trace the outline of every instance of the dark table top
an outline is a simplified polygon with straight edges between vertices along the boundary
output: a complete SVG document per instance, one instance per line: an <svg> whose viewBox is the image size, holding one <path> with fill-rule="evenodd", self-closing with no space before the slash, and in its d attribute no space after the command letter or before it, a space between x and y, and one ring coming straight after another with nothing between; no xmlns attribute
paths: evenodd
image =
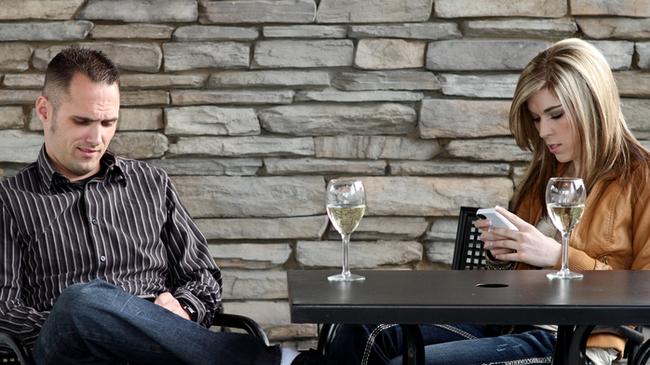
<svg viewBox="0 0 650 365"><path fill-rule="evenodd" d="M354 271L366 277L366 281L349 283L329 282L327 276L336 272L317 270L297 270L288 272L289 297L292 323L398 323L405 324L428 323L521 324L527 323L569 325L592 324L610 325L621 324L650 324L650 271L587 271L583 280L550 280L546 278L547 271L457 271L451 270L429 271Z"/></svg>

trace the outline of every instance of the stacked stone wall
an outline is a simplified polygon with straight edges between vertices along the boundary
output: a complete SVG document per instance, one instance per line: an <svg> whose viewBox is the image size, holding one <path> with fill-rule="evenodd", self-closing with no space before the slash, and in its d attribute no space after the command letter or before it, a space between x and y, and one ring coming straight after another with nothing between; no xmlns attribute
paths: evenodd
<svg viewBox="0 0 650 365"><path fill-rule="evenodd" d="M310 345L316 332L315 325L290 325L285 272L289 269L337 268L340 264L340 244L325 215L325 186L332 177L347 176L362 178L368 191L368 214L352 237L351 260L352 268L440 269L451 262L457 212L460 205L479 206L507 205L531 155L517 148L508 129L507 113L518 74L530 58L556 40L572 36L587 39L603 52L615 73L629 127L640 140L650 139L650 0L245 0L223 1L192 0L0 0L0 178L10 177L35 158L42 144L42 128L33 111L33 101L39 94L47 62L63 47L72 44L101 49L117 62L122 71L121 120L111 148L121 155L146 160L167 170L210 244L210 250L224 272L226 311L247 314L264 324L273 340Z"/></svg>

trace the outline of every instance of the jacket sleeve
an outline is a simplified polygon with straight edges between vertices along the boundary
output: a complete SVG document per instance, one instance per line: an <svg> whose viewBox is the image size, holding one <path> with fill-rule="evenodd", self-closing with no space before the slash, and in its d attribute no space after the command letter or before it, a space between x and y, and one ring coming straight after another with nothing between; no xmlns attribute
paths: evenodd
<svg viewBox="0 0 650 365"><path fill-rule="evenodd" d="M35 341L45 320L49 314L49 311L39 311L25 304L21 297L22 292L21 283L22 257L20 233L12 216L0 201L0 249L2 253L2 265L0 269L0 331L8 334L21 342L24 346L30 347Z"/></svg>
<svg viewBox="0 0 650 365"><path fill-rule="evenodd" d="M167 218L161 237L166 246L169 267L168 286L171 290L174 297L192 306L197 312L196 321L206 326L210 326L214 315L221 310L221 295L222 281L220 272L209 252L206 240L180 201L178 193L167 176L166 199Z"/></svg>

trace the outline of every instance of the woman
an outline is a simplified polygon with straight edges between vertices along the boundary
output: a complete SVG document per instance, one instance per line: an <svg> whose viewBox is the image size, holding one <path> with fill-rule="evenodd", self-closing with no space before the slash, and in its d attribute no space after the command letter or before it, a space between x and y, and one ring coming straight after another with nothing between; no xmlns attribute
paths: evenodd
<svg viewBox="0 0 650 365"><path fill-rule="evenodd" d="M476 226L481 229L490 264L501 269L559 268L561 252L560 237L548 218L545 209L545 186L551 176L581 177L587 189L586 207L580 223L572 235L568 261L572 270L646 269L650 267L650 206L650 190L647 186L650 173L650 154L633 136L627 127L621 112L619 95L610 69L603 55L587 42L577 39L568 39L556 43L536 56L524 69L518 81L510 112L510 128L519 146L533 152L533 159L513 198L512 205L514 214L501 207L497 210L518 227L518 231L501 228L488 229L490 224L487 220L476 221ZM514 328L468 325L451 326L423 325L421 329L426 345L426 364L470 365L475 364L550 364L555 343L555 332L553 326L518 326ZM328 363L358 363L367 347L369 364L401 364L401 343L399 329L395 327L380 331L373 326L343 326L336 339ZM594 364L608 364L622 353L625 340L612 334L596 334L589 337L587 355Z"/></svg>

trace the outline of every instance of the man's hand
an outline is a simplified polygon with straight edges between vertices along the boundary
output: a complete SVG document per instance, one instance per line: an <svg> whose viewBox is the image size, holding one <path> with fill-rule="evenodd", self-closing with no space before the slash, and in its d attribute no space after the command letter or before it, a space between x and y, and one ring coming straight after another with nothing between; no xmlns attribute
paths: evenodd
<svg viewBox="0 0 650 365"><path fill-rule="evenodd" d="M167 292L163 292L155 299L154 303L176 314L185 319L190 320L189 314L182 308L179 302L171 293Z"/></svg>

